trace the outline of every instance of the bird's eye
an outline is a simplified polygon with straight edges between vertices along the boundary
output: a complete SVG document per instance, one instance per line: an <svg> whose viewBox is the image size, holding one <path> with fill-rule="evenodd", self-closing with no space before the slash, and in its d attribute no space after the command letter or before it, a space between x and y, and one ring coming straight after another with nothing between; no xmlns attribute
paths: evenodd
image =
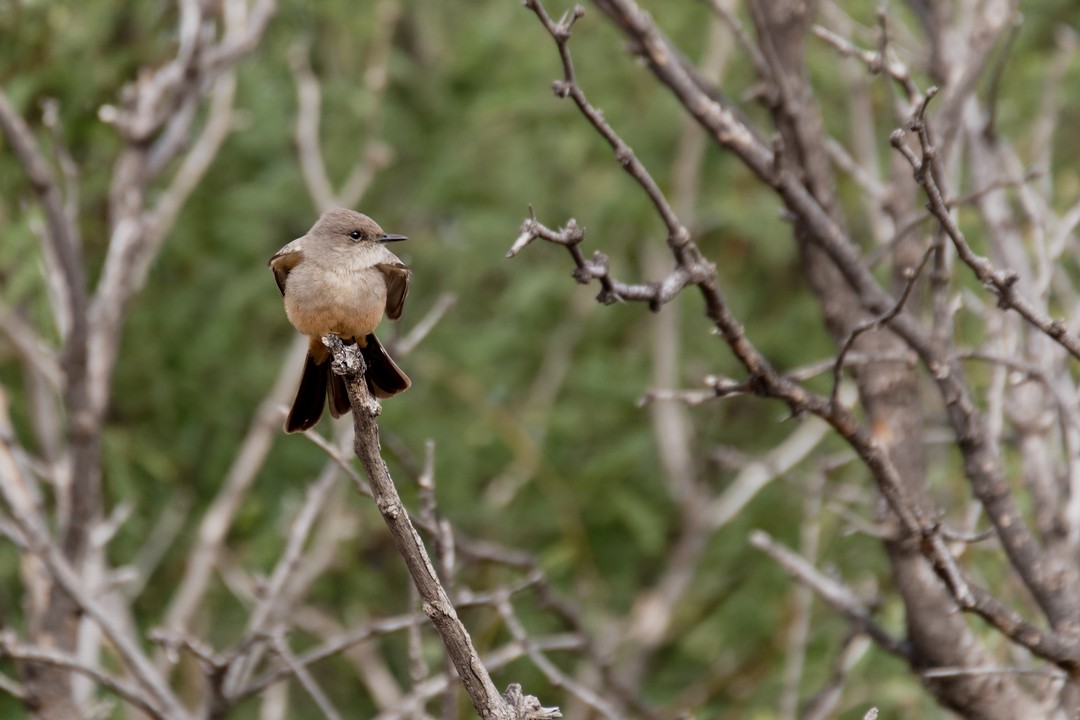
<svg viewBox="0 0 1080 720"><path fill-rule="evenodd" d="M362 236L361 232L357 230L353 230L347 235L351 238L355 240L359 240Z"/></svg>

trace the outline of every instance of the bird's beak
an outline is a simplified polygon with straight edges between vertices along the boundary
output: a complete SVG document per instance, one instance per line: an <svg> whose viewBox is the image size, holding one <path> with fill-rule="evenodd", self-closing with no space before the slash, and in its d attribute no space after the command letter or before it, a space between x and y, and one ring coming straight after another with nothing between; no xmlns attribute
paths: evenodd
<svg viewBox="0 0 1080 720"><path fill-rule="evenodd" d="M399 241L403 241L409 239L405 236L396 234L385 234L375 239L377 242L384 243L394 242Z"/></svg>

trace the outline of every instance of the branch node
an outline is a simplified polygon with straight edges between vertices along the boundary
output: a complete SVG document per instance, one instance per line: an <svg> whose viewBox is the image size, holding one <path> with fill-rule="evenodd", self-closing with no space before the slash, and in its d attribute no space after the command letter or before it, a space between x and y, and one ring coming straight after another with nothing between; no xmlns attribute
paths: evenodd
<svg viewBox="0 0 1080 720"><path fill-rule="evenodd" d="M687 246L691 239L690 231L685 226L680 224L678 227L676 232L669 236L669 246L673 249L678 250Z"/></svg>
<svg viewBox="0 0 1080 720"><path fill-rule="evenodd" d="M575 218L570 218L566 224L563 231L567 244L579 244L584 238L584 229L578 226Z"/></svg>
<svg viewBox="0 0 1080 720"><path fill-rule="evenodd" d="M323 343L329 350L333 358L331 369L334 373L345 378L347 382L352 378L364 378L367 368L358 345L354 344L345 344L340 337L335 334L331 333L321 338ZM381 413L381 405L372 393L367 392L360 399L360 405L371 418L378 417Z"/></svg>
<svg viewBox="0 0 1080 720"><path fill-rule="evenodd" d="M595 298L604 305L612 305L623 301L623 298L612 288L602 287L602 288Z"/></svg>
<svg viewBox="0 0 1080 720"><path fill-rule="evenodd" d="M366 371L366 365L357 345L346 345L337 334L332 333L322 337L322 342L328 349L333 357L331 368L334 373L342 376L361 375Z"/></svg>
<svg viewBox="0 0 1080 720"><path fill-rule="evenodd" d="M585 14L584 8L579 4L562 15L555 29L555 38L560 44L569 41L571 34L571 29L575 22Z"/></svg>
<svg viewBox="0 0 1080 720"><path fill-rule="evenodd" d="M651 313L658 313L664 304L662 298L662 283L651 283L650 286L652 290L653 297L648 300L648 307Z"/></svg>
<svg viewBox="0 0 1080 720"><path fill-rule="evenodd" d="M785 150L785 145L782 136L778 134L772 138L772 185L778 184L783 174L785 164L784 160Z"/></svg>
<svg viewBox="0 0 1080 720"><path fill-rule="evenodd" d="M538 699L534 696L524 694L520 685L516 683L511 683L502 697L511 711L513 720L544 720L563 717L558 707L543 707Z"/></svg>

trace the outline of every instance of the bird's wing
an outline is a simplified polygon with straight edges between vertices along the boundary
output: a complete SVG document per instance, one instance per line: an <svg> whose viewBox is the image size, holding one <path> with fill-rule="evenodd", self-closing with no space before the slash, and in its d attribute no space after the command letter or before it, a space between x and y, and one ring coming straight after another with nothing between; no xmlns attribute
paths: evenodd
<svg viewBox="0 0 1080 720"><path fill-rule="evenodd" d="M410 269L400 262L375 265L385 275L387 285L386 315L395 320L400 317L409 288Z"/></svg>
<svg viewBox="0 0 1080 720"><path fill-rule="evenodd" d="M282 248L268 261L268 265L273 271L277 285L282 295L284 296L286 287L286 280L290 271L303 259L303 250L300 238L291 242Z"/></svg>

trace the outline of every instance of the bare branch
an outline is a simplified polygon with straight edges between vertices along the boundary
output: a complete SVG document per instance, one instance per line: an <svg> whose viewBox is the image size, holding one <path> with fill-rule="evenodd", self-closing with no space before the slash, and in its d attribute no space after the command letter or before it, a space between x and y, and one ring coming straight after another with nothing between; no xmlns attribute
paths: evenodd
<svg viewBox="0 0 1080 720"><path fill-rule="evenodd" d="M553 82L553 89L557 97L570 97L596 130L610 145L619 164L633 177L646 193L668 230L668 242L679 261L691 259L682 255L690 238L689 233L679 220L657 184L650 174L631 149L608 124L600 111L591 105L577 82L568 43L573 24L584 15L584 9L578 4L557 23L548 15L540 0L525 0L525 7L534 12L557 45L563 66L564 76L562 80Z"/></svg>
<svg viewBox="0 0 1080 720"><path fill-rule="evenodd" d="M552 684L566 689L602 716L614 719L621 717L620 713L605 700L590 689L583 686L561 671L531 640L524 626L514 611L509 595L505 595L496 602L496 607L512 637L524 647L526 652L536 667L540 669ZM520 694L520 686L517 686L517 694ZM560 713L550 717L561 717Z"/></svg>
<svg viewBox="0 0 1080 720"><path fill-rule="evenodd" d="M64 303L64 320L57 318L61 332L67 327L65 370L71 374L74 366L84 362L82 355L87 329L84 309L87 303L88 292L77 228L69 216L56 178L26 123L11 104L6 94L0 89L0 129L7 138L27 177L38 196L44 210L46 224L45 241L45 258L55 264L58 276L62 278L62 288Z"/></svg>
<svg viewBox="0 0 1080 720"><path fill-rule="evenodd" d="M827 683L808 703L799 720L825 720L835 716L836 707L840 701L845 683L850 672L871 646L871 641L864 633L854 632L847 638L834 663L832 675Z"/></svg>
<svg viewBox="0 0 1080 720"><path fill-rule="evenodd" d="M350 353L334 335L323 339L334 356L334 371L345 377L353 413L356 453L368 478L375 502L413 579L423 602L423 608L438 632L478 713L483 719L512 720L511 708L495 688L474 647L471 639L439 579L425 548L402 503L386 466L381 458L377 424L375 420L380 411L379 404L369 393L364 376L363 359L352 345Z"/></svg>
<svg viewBox="0 0 1080 720"><path fill-rule="evenodd" d="M405 336L395 340L393 345L395 357L409 354L424 340L443 318L455 305L457 301L456 295L452 293L441 293L428 311L413 327Z"/></svg>
<svg viewBox="0 0 1080 720"><path fill-rule="evenodd" d="M764 80L771 78L771 72L759 48L754 43L734 11L729 0L707 0L710 7L718 18L728 27L743 51L751 60L759 79Z"/></svg>
<svg viewBox="0 0 1080 720"><path fill-rule="evenodd" d="M813 34L833 47L843 56L861 61L872 75L883 74L896 83L904 92L908 102L914 104L921 95L912 79L908 67L893 57L887 57L888 53L883 48L876 51L869 51L858 47L846 39L819 25L815 25L812 29ZM882 26L882 45L887 47L887 26Z"/></svg>
<svg viewBox="0 0 1080 720"><path fill-rule="evenodd" d="M909 659L911 650L905 642L894 637L876 623L862 601L858 599L852 590L820 572L811 563L779 544L764 531L757 530L750 534L750 541L753 546L772 557L782 568L796 579L812 588L821 598L851 621L857 629L865 632L883 649L903 659Z"/></svg>
<svg viewBox="0 0 1080 720"><path fill-rule="evenodd" d="M429 700L444 692L454 679L443 673L429 678L416 688L395 708L379 714L374 720L411 720ZM515 641L507 644L488 654L482 658L484 666L492 670L497 670L525 655L525 650L521 643ZM572 651L581 649L581 640L579 636L571 634L535 638L534 643L537 648L546 652L563 650ZM532 716L537 720L547 717L558 717L555 715L538 713ZM528 696L522 696L521 703L528 711L528 706L523 702ZM551 709L541 709L549 713Z"/></svg>
<svg viewBox="0 0 1080 720"><path fill-rule="evenodd" d="M297 45L290 50L289 63L296 87L299 108L294 133L304 179L315 206L321 211L337 206L354 207L366 193L378 173L392 162L392 152L377 138L381 104L388 84L388 66L394 31L402 12L399 2L384 0L377 7L376 27L363 78L369 97L362 136L366 138L358 159L342 187L335 191L325 165L319 132L321 109L321 86L310 65L307 48Z"/></svg>
<svg viewBox="0 0 1080 720"><path fill-rule="evenodd" d="M970 246L952 217L937 177L937 150L931 141L925 115L928 103L936 95L936 88L930 88L911 120L910 129L919 139L923 155L919 156L906 144L904 130L896 130L891 137L892 144L908 161L914 171L916 181L923 188L929 201L928 207L950 239L961 260L971 268L982 284L996 294L999 308L1014 310L1022 317L1065 348L1074 357L1080 360L1080 337L1070 332L1064 320L1053 320L1024 298L1017 288L1019 276L1015 271L998 269L988 258L978 255Z"/></svg>
<svg viewBox="0 0 1080 720"><path fill-rule="evenodd" d="M322 644L300 654L294 661L295 666L306 667L327 658L340 654L355 645L375 637L407 629L414 622L414 613L372 621L364 625L346 632ZM293 667L283 667L278 669L268 671L263 675L253 681L234 696L235 702L240 702L260 693L271 685L293 674Z"/></svg>
<svg viewBox="0 0 1080 720"><path fill-rule="evenodd" d="M733 520L758 492L774 479L785 474L808 456L825 438L829 429L828 424L814 418L804 422L781 443L762 458L753 460L742 469L731 484L707 505L706 513L711 529L716 530Z"/></svg>
<svg viewBox="0 0 1080 720"><path fill-rule="evenodd" d="M766 185L773 188L800 222L806 240L825 253L858 298L863 310L875 315L886 313L896 303L863 264L852 240L808 188L800 175L783 166L777 171L774 149L763 142L739 113L720 99L706 94L683 63L670 61L680 54L634 0L597 0L597 4L630 39L659 80L666 85L715 140L742 160ZM996 455L962 369L908 313L900 312L888 326L918 354L939 388L955 435L964 444L964 471L1004 544L1012 564L1053 622L1074 626L1077 607L1064 601L1075 593L1061 591L1063 581L1071 587L1078 585L1075 570L1061 563L1040 563L1038 547L1012 495L1008 492L1000 457ZM931 540L920 545L962 608L978 612L999 627L1009 626L997 605L987 604L990 598L974 594L921 508L911 503L895 468L872 437L860 436L853 418L822 414L849 443L871 471L889 505L896 512L904 531ZM750 345L741 326L730 314L718 292L702 284L708 314L738 358L749 370L755 392L783 399L799 410L817 413L816 400L802 389L782 386L765 360ZM1071 639L1059 645L1055 639L1043 633L1036 641L1023 644L1051 653L1055 661L1069 667L1076 652ZM1008 636L1019 638L1014 625Z"/></svg>
<svg viewBox="0 0 1080 720"><path fill-rule="evenodd" d="M780 720L794 720L799 701L799 689L802 684L810 636L813 599L813 590L804 584L797 584L793 592L793 616L788 626L786 642L785 665L779 704ZM820 521L826 482L826 472L822 469L812 473L806 484L802 521L800 529L800 555L812 563L817 561L820 543L821 525Z"/></svg>
<svg viewBox="0 0 1080 720"><path fill-rule="evenodd" d="M0 655L19 661L27 661L59 668L79 674L89 678L99 685L109 690L157 720L167 720L178 717L186 717L171 714L162 709L157 700L143 688L133 684L102 669L87 664L75 656L52 649L36 647L20 643L10 631L4 631L0 636ZM23 699L24 692L5 677L6 691Z"/></svg>
<svg viewBox="0 0 1080 720"><path fill-rule="evenodd" d="M135 642L120 629L105 608L83 588L80 578L60 551L54 545L35 514L26 514L25 504L8 483L0 483L0 490L9 504L23 511L14 515L14 519L25 536L30 552L43 562L56 584L82 612L97 624L108 639L125 665L132 673L161 716L180 719L188 717L180 703Z"/></svg>
<svg viewBox="0 0 1080 720"><path fill-rule="evenodd" d="M320 709L327 720L340 720L341 716L334 707L310 674L303 665L299 664L280 632L273 632L270 636L271 646L298 680Z"/></svg>
<svg viewBox="0 0 1080 720"><path fill-rule="evenodd" d="M830 402L836 402L838 396L844 365L845 358L860 335L871 330L879 329L902 311L920 275L934 252L940 250L938 246L932 244L925 250L919 263L914 269L909 268L905 270L906 282L902 292L893 307L883 314L870 320L862 322L855 326L842 344L833 369L833 387L830 397Z"/></svg>
<svg viewBox="0 0 1080 720"><path fill-rule="evenodd" d="M299 336L283 359L278 377L272 389L259 407L214 500L200 523L194 547L190 550L185 572L166 611L163 626L171 632L182 633L190 629L190 624L206 593L227 533L234 516L239 510L274 439L279 432L282 415L279 408L294 393L296 369L306 353L307 340ZM165 658L159 655L157 662L159 667L164 667Z"/></svg>
<svg viewBox="0 0 1080 720"><path fill-rule="evenodd" d="M311 533L317 518L339 478L338 468L329 462L317 480L309 485L303 505L293 521L287 537L285 547L269 579L260 594L259 601L250 613L244 638L237 644L243 649L230 664L223 688L226 698L233 696L246 685L260 658L263 641L277 642L280 633L270 629L288 615L290 598L286 590L288 584L298 569L304 547Z"/></svg>
<svg viewBox="0 0 1080 720"><path fill-rule="evenodd" d="M36 369L54 390L61 391L63 383L62 371L56 353L40 336L35 329L16 314L10 307L0 303L0 328L7 336L25 364Z"/></svg>

